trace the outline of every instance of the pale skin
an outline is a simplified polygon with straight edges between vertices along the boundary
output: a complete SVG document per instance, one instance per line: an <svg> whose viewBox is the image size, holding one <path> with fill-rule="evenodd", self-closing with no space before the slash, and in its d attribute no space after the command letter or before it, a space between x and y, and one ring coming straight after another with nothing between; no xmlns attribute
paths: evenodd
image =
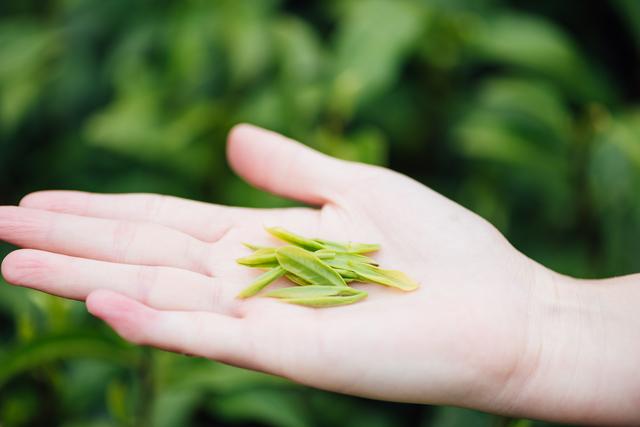
<svg viewBox="0 0 640 427"><path fill-rule="evenodd" d="M640 275L596 281L577 280L555 273L521 254L488 222L419 183L390 170L331 158L272 132L241 124L229 133L228 162L248 182L267 191L315 206L310 208L256 209L223 206L147 194L105 195L65 191L45 191L27 195L18 206L0 207L0 238L23 248L8 254L1 267L7 282L74 299L85 300L89 311L131 342L198 356L277 375L318 388L383 400L464 406L497 413L581 424L640 425ZM382 250L375 257L383 267L403 270L422 285L410 294L374 285L355 285L370 292L367 300L348 306L315 310L258 297L241 302L234 296L260 273L235 264L234 260L249 253L240 243L275 244L262 227L280 225L304 235L382 244Z"/></svg>

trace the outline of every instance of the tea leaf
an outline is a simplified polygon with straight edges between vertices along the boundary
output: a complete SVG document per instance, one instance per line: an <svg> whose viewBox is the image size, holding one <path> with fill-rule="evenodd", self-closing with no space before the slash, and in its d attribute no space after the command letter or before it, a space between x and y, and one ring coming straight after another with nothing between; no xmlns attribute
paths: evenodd
<svg viewBox="0 0 640 427"><path fill-rule="evenodd" d="M277 260L272 260L274 261L269 261L261 263L258 263L250 265L245 265L245 267L260 269L271 269L279 266L280 265Z"/></svg>
<svg viewBox="0 0 640 427"><path fill-rule="evenodd" d="M277 248L263 248L256 250L253 254L246 257L240 258L236 260L237 263L242 265L249 266L254 266L260 264L270 263L277 262L275 253Z"/></svg>
<svg viewBox="0 0 640 427"><path fill-rule="evenodd" d="M324 260L331 259L335 258L336 254L336 252L334 251L323 249L324 250L320 250L313 252L317 257Z"/></svg>
<svg viewBox="0 0 640 427"><path fill-rule="evenodd" d="M316 285L339 286L346 286L346 284L340 275L334 270L322 261L317 256L310 252L295 246L285 246L277 249L276 253L276 257L281 266L287 271L294 274L306 281Z"/></svg>
<svg viewBox="0 0 640 427"><path fill-rule="evenodd" d="M383 285L400 289L405 291L409 291L417 289L419 285L405 274L396 270L386 270L373 266L365 264L361 264L356 262L351 262L350 264L353 270L361 279Z"/></svg>
<svg viewBox="0 0 640 427"><path fill-rule="evenodd" d="M269 247L263 246L255 245L248 243L244 242L241 244L250 249L254 251L257 251L261 249L269 249Z"/></svg>
<svg viewBox="0 0 640 427"><path fill-rule="evenodd" d="M242 299L247 298L254 295L274 281L281 277L286 273L285 269L280 266L278 266L270 270L269 270L261 275L250 285L239 293L237 297Z"/></svg>
<svg viewBox="0 0 640 427"><path fill-rule="evenodd" d="M356 302L366 297L368 294L363 291L359 291L359 293L351 296L333 296L309 298L284 298L280 300L288 303L312 307L328 307L351 304ZM304 287L299 289L305 289Z"/></svg>
<svg viewBox="0 0 640 427"><path fill-rule="evenodd" d="M325 261L329 265L334 268L337 268L345 270L352 270L350 262L355 262L365 264L378 265L375 260L363 255L350 253L337 253L334 257Z"/></svg>
<svg viewBox="0 0 640 427"><path fill-rule="evenodd" d="M326 249L330 249L339 252L353 253L356 254L372 252L379 250L381 247L377 244L370 244L350 242L339 242L316 238L317 239L312 239L316 242L323 245Z"/></svg>
<svg viewBox="0 0 640 427"><path fill-rule="evenodd" d="M269 233L278 238L284 241L300 247L306 249L313 251L325 248L324 246L317 242L311 239L308 239L304 237L291 232L281 227L267 227L266 229Z"/></svg>
<svg viewBox="0 0 640 427"><path fill-rule="evenodd" d="M380 245L378 244L373 244L357 243L353 242L349 244L348 248L348 252L360 254L378 251L380 249Z"/></svg>
<svg viewBox="0 0 640 427"><path fill-rule="evenodd" d="M334 250L328 249L322 249L315 251L314 254L319 257L325 259L330 259L335 257L336 253Z"/></svg>
<svg viewBox="0 0 640 427"><path fill-rule="evenodd" d="M339 274L340 274L343 279L357 279L359 276L354 272L350 270L342 269L338 268L334 268L335 271Z"/></svg>
<svg viewBox="0 0 640 427"><path fill-rule="evenodd" d="M340 287L316 285L312 285L308 286L283 288L268 292L265 296L267 297L280 298L310 298L334 296L351 296L360 294L362 291L346 287Z"/></svg>
<svg viewBox="0 0 640 427"><path fill-rule="evenodd" d="M310 286L313 285L309 282L293 274L289 273L288 273L284 276L292 282L300 286Z"/></svg>

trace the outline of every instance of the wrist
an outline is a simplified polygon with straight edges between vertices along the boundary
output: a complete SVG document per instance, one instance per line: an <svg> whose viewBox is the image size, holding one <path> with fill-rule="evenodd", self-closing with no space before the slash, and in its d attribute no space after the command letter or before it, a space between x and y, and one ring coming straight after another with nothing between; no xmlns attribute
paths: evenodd
<svg viewBox="0 0 640 427"><path fill-rule="evenodd" d="M640 277L592 281L575 279L557 274L540 266L535 270L527 318L526 337L520 360L505 388L506 395L510 396L507 410L538 418L581 424L636 425L640 423L640 317L637 313L640 306Z"/></svg>

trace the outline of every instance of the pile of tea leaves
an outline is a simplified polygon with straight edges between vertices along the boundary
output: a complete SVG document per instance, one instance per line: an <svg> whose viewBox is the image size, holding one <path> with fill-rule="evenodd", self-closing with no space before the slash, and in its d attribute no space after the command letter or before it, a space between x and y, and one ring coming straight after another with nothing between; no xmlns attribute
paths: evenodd
<svg viewBox="0 0 640 427"><path fill-rule="evenodd" d="M339 242L315 238L306 238L279 227L269 227L265 230L277 238L287 243L287 245L275 247L258 246L247 243L243 244L254 252L250 255L236 260L240 264L247 267L267 270L252 283L238 294L238 298L244 299L255 295L281 277L288 279L294 286L277 289L264 293L266 297L278 298L284 302L313 307L327 307L350 304L360 301L368 295L366 291L352 288L350 284L354 282L371 283L390 287L405 291L415 290L419 285L401 271L381 269L375 260L366 255L380 249L380 245L349 242Z"/></svg>

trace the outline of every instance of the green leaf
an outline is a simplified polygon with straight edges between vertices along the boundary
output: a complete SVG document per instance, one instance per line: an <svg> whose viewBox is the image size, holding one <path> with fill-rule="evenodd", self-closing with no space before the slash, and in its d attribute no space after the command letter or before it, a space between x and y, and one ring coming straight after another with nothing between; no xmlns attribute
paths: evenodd
<svg viewBox="0 0 640 427"><path fill-rule="evenodd" d="M486 427L491 427L495 425L492 415L472 410L453 407L440 407L436 409L434 418L428 423L429 427L456 427L463 426Z"/></svg>
<svg viewBox="0 0 640 427"><path fill-rule="evenodd" d="M347 286L341 276L319 258L312 253L300 248L293 246L280 247L276 252L276 256L281 266L287 271L301 278L306 281L315 285L338 286Z"/></svg>
<svg viewBox="0 0 640 427"><path fill-rule="evenodd" d="M251 284L240 292L237 296L237 298L245 299L258 293L259 292L271 283L284 275L286 271L282 266L278 266L269 270L261 275Z"/></svg>
<svg viewBox="0 0 640 427"><path fill-rule="evenodd" d="M352 296L360 294L361 292L355 289L344 287L327 286L317 285L310 285L308 286L283 288L272 291L265 294L266 297L279 298L287 299L288 298L309 298L335 296Z"/></svg>
<svg viewBox="0 0 640 427"><path fill-rule="evenodd" d="M595 67L587 62L582 56L576 44L563 30L543 18L525 14L511 13L500 13L490 16L471 29L468 38L473 51L478 57L531 71L536 72L562 87L578 101L590 101L611 102L612 89L604 77L595 71Z"/></svg>
<svg viewBox="0 0 640 427"><path fill-rule="evenodd" d="M255 245L249 243L243 242L242 244L249 249L254 250L252 251L257 251L261 249L267 249L270 247Z"/></svg>
<svg viewBox="0 0 640 427"><path fill-rule="evenodd" d="M376 251L380 249L380 245L376 244L370 244L350 242L339 242L316 238L315 237L314 241L320 244L325 248L337 252L344 252L356 254L367 253Z"/></svg>
<svg viewBox="0 0 640 427"><path fill-rule="evenodd" d="M262 248L255 250L255 252L249 256L236 259L236 262L241 265L248 266L252 266L268 264L277 263L275 252L276 252L276 248Z"/></svg>
<svg viewBox="0 0 640 427"><path fill-rule="evenodd" d="M203 398L202 394L199 390L180 388L175 389L169 388L160 392L153 403L152 421L151 425L155 427L165 427L184 426L189 425L193 412Z"/></svg>
<svg viewBox="0 0 640 427"><path fill-rule="evenodd" d="M289 85L296 85L315 82L326 63L318 35L307 21L291 16L284 16L276 21L273 28L276 53L279 59L279 65L283 80Z"/></svg>
<svg viewBox="0 0 640 427"><path fill-rule="evenodd" d="M29 110L35 106L51 77L51 66L59 56L59 34L35 22L15 18L11 20L4 20L0 22L0 55L3 59L0 63L0 125L0 135L7 134L16 127L25 117Z"/></svg>
<svg viewBox="0 0 640 427"><path fill-rule="evenodd" d="M372 265L355 262L350 262L351 269L363 280L407 291L411 291L417 289L420 285L410 278L404 272L393 270L384 270Z"/></svg>
<svg viewBox="0 0 640 427"><path fill-rule="evenodd" d="M284 392L276 390L265 390L255 389L232 395L215 397L211 404L212 409L216 415L235 422L259 421L263 424L282 427L310 427L315 425L309 412L305 410L305 402L302 395L296 392Z"/></svg>
<svg viewBox="0 0 640 427"><path fill-rule="evenodd" d="M296 234L285 229L281 227L266 227L266 230L272 235L284 241L308 250L313 251L321 249L325 249L323 245L315 241Z"/></svg>
<svg viewBox="0 0 640 427"><path fill-rule="evenodd" d="M367 297L367 293L363 291L359 291L356 294L347 296L328 296L324 297L320 296L292 298L281 298L282 301L292 304L300 305L317 308L338 306L352 304L361 300ZM308 287L296 288L299 289L305 289Z"/></svg>
<svg viewBox="0 0 640 427"><path fill-rule="evenodd" d="M326 260L325 261L328 265L336 269L351 270L351 266L350 262L355 262L363 264L378 265L376 261L369 257L363 255L351 253L337 253L334 257Z"/></svg>
<svg viewBox="0 0 640 427"><path fill-rule="evenodd" d="M272 2L246 0L220 1L218 5L222 10L224 19L219 23L227 52L233 87L245 84L258 77L269 63L272 43L267 24L269 21L266 17L272 7Z"/></svg>
<svg viewBox="0 0 640 427"><path fill-rule="evenodd" d="M633 34L635 43L638 49L640 49L640 3L636 0L613 0L611 3L618 12L620 16L627 24L629 31Z"/></svg>
<svg viewBox="0 0 640 427"><path fill-rule="evenodd" d="M399 78L400 65L419 36L425 16L424 9L415 2L400 0L356 0L342 3L342 14L336 38L335 78L331 101L333 109L342 116L350 116L358 103L366 102L374 95L388 88Z"/></svg>
<svg viewBox="0 0 640 427"><path fill-rule="evenodd" d="M311 286L312 284L301 278L293 274L289 273L288 273L284 276L292 282L300 286Z"/></svg>
<svg viewBox="0 0 640 427"><path fill-rule="evenodd" d="M10 348L0 358L0 386L8 381L13 377L21 373L53 361L76 358L100 358L123 364L135 363L137 359L137 351L128 346L124 346L113 339L108 339L94 333L64 333L40 338L36 341Z"/></svg>
<svg viewBox="0 0 640 427"><path fill-rule="evenodd" d="M295 387L291 382L282 378L262 373L234 367L220 363L216 363L203 359L187 359L182 356L173 355L179 363L170 365L170 371L165 373L168 377L166 387L173 389L184 389L195 390L200 393L213 392L217 394L231 394L253 389L257 387L264 388L288 388Z"/></svg>

